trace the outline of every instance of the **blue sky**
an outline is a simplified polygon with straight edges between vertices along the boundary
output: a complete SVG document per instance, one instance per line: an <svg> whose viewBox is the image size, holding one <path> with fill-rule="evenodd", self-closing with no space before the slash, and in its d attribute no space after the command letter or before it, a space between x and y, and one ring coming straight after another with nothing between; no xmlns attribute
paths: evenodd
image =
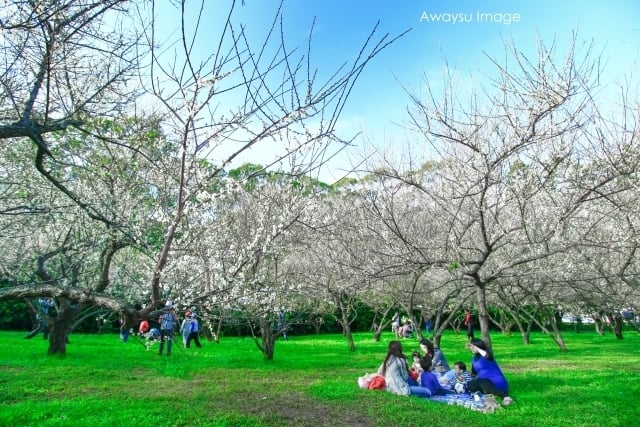
<svg viewBox="0 0 640 427"><path fill-rule="evenodd" d="M443 57L463 75L489 73L492 69L485 55L504 57L504 39L511 39L525 52L534 52L538 37L549 44L555 38L559 53L563 54L573 31L578 30L579 40L594 41L596 50L602 51L605 64L604 81L611 81L631 72L640 56L640 0L448 0L284 0L283 12L286 38L289 44L304 49L313 18L317 20L312 45L312 59L321 72L331 72L340 64L353 59L376 22L380 21L379 33L398 34L410 28L410 32L390 46L371 62L361 77L343 113L339 131L349 135L361 131L368 141L378 147L401 144L407 136L398 125L407 120L406 108L410 101L402 86L418 92L426 75L436 84L441 75ZM245 4L239 7L235 20L244 24L258 34L267 30L278 0L245 0ZM330 182L341 175L340 170L349 167L343 159L331 166L333 170L325 170L320 178ZM215 13L228 0L210 0L204 13ZM452 15L461 15L467 22L452 22ZM486 22L489 14L495 22Z"/></svg>

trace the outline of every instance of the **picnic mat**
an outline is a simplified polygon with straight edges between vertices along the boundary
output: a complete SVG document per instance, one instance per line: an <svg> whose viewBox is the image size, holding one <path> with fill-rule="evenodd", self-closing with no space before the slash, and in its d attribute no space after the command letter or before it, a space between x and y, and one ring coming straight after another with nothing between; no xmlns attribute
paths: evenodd
<svg viewBox="0 0 640 427"><path fill-rule="evenodd" d="M463 394L452 394L432 396L428 398L429 400L448 404L462 406L472 410L491 413L501 406L495 399L494 395L484 395L480 394L474 395L465 393Z"/></svg>

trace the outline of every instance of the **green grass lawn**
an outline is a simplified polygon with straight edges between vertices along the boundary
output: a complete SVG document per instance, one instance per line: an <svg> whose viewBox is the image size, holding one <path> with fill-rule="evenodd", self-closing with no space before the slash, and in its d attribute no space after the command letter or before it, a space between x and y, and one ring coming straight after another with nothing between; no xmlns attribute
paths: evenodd
<svg viewBox="0 0 640 427"><path fill-rule="evenodd" d="M22 332L0 332L0 425L5 426L320 426L564 426L631 426L640 423L640 334L626 331L625 340L617 340L610 334L599 336L594 333L565 333L569 352L563 353L546 337L534 334L530 345L524 346L519 335L492 335L495 355L510 382L514 404L491 415L412 397L401 397L378 391L361 390L356 386L357 377L375 370L384 357L391 334L386 335L380 343L374 343L369 334L356 334L357 352L350 353L342 335L292 337L276 344L275 361L265 363L251 338L223 338L219 344L204 341L202 349L184 349L180 342L171 357L157 355L157 346L148 351L133 337L124 345L116 335L73 335L65 357L46 356L47 342L40 337L24 341ZM465 336L448 333L443 338L442 348L450 363L461 360L469 364L470 352L464 348ZM417 340L403 340L405 354L418 349Z"/></svg>

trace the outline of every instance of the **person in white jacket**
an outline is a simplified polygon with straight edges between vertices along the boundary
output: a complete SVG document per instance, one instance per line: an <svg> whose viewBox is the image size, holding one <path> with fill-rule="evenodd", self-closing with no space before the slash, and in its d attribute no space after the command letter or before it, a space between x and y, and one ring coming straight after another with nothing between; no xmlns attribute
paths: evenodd
<svg viewBox="0 0 640 427"><path fill-rule="evenodd" d="M191 314L190 310L185 312L185 317L182 322L181 325L180 330L182 334L183 340L183 344L186 348L187 347L188 339L191 332Z"/></svg>
<svg viewBox="0 0 640 427"><path fill-rule="evenodd" d="M408 363L406 358L402 351L402 344L398 341L394 340L389 342L388 352L383 362L379 368L377 373L385 378L385 390L396 395L410 395L411 391L409 385Z"/></svg>

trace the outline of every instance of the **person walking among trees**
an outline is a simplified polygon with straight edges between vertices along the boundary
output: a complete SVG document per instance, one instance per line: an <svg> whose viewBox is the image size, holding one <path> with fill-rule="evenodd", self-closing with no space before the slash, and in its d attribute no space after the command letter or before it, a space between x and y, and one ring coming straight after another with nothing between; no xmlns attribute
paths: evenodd
<svg viewBox="0 0 640 427"><path fill-rule="evenodd" d="M425 313L423 317L425 330L426 334L430 334L432 330L432 317L430 313Z"/></svg>
<svg viewBox="0 0 640 427"><path fill-rule="evenodd" d="M188 347L188 341L191 331L191 323L192 321L191 316L191 312L186 310L185 315L180 327L181 334L182 332L183 343L184 347Z"/></svg>
<svg viewBox="0 0 640 427"><path fill-rule="evenodd" d="M400 338L399 334L400 324L400 317L399 313L396 312L391 321L392 332L396 334L396 337Z"/></svg>
<svg viewBox="0 0 640 427"><path fill-rule="evenodd" d="M195 311L190 314L190 321L189 328L190 332L187 339L186 346L188 348L190 348L190 344L193 339L196 347L201 348L202 346L199 340L199 325Z"/></svg>
<svg viewBox="0 0 640 427"><path fill-rule="evenodd" d="M466 308L468 309L465 309L465 314L464 325L466 326L467 332L467 337L470 341L474 340L474 336L473 319L470 309Z"/></svg>
<svg viewBox="0 0 640 427"><path fill-rule="evenodd" d="M172 342L174 338L175 334L175 328L178 322L178 318L174 309L171 302L167 302L166 307L166 312L160 316L160 324L161 328L160 333L160 340L159 355L162 355L163 353L165 342L167 343L167 356L171 356L172 346Z"/></svg>
<svg viewBox="0 0 640 427"><path fill-rule="evenodd" d="M127 325L127 321L125 315L121 314L119 318L119 332L120 338L123 343L125 343L128 341L129 333L129 329Z"/></svg>

